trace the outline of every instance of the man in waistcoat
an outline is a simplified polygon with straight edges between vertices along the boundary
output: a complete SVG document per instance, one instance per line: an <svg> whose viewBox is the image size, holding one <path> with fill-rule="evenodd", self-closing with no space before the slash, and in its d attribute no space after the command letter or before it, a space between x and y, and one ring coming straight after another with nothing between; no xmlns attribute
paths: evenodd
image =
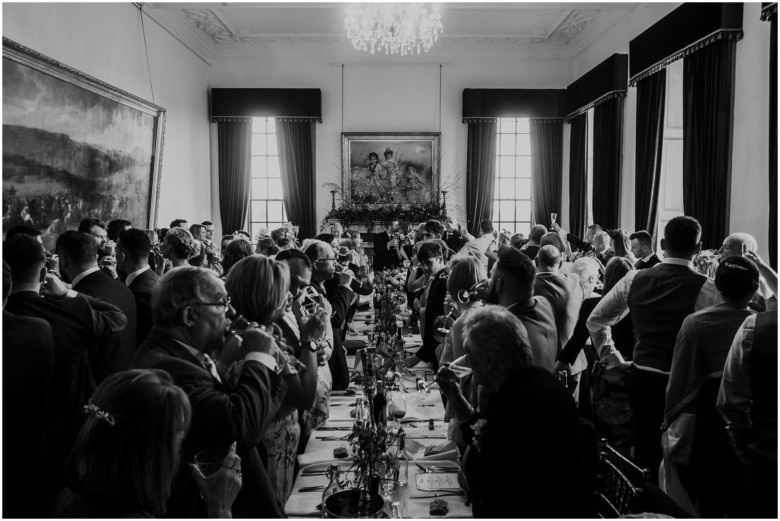
<svg viewBox="0 0 780 521"><path fill-rule="evenodd" d="M606 295L596 307L587 322L598 356L608 369L620 368L627 371L626 388L633 415L634 459L641 468L649 469L656 482L662 457L661 444L661 430L665 405L665 396L676 338L684 319L690 314L718 302L719 297L713 281L695 271L692 261L700 250L701 226L696 219L686 216L672 218L666 226L661 244L664 254L663 262L648 270L631 271ZM632 364L625 362L612 341L610 327L618 322L626 312L630 311L637 341Z"/></svg>

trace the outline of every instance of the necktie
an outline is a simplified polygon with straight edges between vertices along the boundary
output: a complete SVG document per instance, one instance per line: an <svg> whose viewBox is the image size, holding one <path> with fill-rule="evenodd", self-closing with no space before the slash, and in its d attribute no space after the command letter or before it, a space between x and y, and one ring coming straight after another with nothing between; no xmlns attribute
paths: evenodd
<svg viewBox="0 0 780 521"><path fill-rule="evenodd" d="M204 354L203 357L204 357L202 362L204 366L212 375L215 379L221 383L221 379L217 371L216 365L212 359L208 355Z"/></svg>

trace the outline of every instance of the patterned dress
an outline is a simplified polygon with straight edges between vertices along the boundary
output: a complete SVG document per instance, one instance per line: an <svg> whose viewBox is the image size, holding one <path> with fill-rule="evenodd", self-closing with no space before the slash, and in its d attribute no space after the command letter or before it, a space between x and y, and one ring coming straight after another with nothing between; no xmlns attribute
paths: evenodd
<svg viewBox="0 0 780 521"><path fill-rule="evenodd" d="M271 483L274 488L276 499L282 509L286 503L292 491L297 450L301 435L301 428L298 421L298 410L283 403L277 412L271 424L263 435L262 442L266 449L267 456L266 469ZM301 373L306 370L306 366L284 349L285 345L277 339L276 349L274 355L282 378ZM237 383L243 361L233 363L227 370L225 381L232 385Z"/></svg>

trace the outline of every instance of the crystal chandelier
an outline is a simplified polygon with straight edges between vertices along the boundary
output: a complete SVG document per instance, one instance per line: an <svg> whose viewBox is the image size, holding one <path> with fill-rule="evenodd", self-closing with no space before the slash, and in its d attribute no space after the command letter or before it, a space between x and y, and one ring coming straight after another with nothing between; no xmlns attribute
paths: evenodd
<svg viewBox="0 0 780 521"><path fill-rule="evenodd" d="M354 47L359 50L368 51L373 54L378 50L384 50L384 54L412 54L415 50L418 55L429 50L443 30L440 14L434 10L430 11L421 4L398 4L383 3L379 4L357 4L345 19L346 32Z"/></svg>

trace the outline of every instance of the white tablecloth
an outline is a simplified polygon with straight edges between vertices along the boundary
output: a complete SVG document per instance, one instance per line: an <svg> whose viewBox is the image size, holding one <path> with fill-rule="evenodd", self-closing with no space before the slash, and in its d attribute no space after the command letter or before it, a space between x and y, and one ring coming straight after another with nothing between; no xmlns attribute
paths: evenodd
<svg viewBox="0 0 780 521"><path fill-rule="evenodd" d="M407 408L406 416L402 421L407 437L407 449L414 461L409 462L408 485L392 491L393 498L400 502L399 510L403 518L431 518L429 511L429 507L434 498L412 499L409 496L433 494L417 490L416 475L421 472L415 462L423 466L436 465L450 467L458 467L458 453L453 444L446 439L447 425L443 420L444 412L440 391L433 381L433 372L421 365L403 379L403 385L407 392L403 393ZM343 470L348 470L352 463L351 455L343 459L335 459L333 453L336 448L342 446L349 448L347 440L333 440L321 438L346 437L354 423L350 413L354 408L356 396L363 395L359 388L352 387L356 394L334 391L331 401L330 417L320 428L312 433L305 452L297 457L301 470L325 470L331 464L338 463ZM329 484L326 475L302 476L300 471L285 509L287 517L320 517L321 511L316 508L321 502L322 491L300 492L301 488ZM472 517L471 507L465 505L465 495L440 497L450 506L447 518ZM416 376L426 379L431 390L427 393L416 389ZM419 335L405 338L407 347L413 348L420 345ZM442 452L428 457L424 456L425 448L435 446ZM357 330L363 329L364 317L358 316L355 321ZM434 430L429 430L429 419L434 419ZM354 357L348 357L349 366L354 368ZM390 510L388 505L386 512L390 516Z"/></svg>

